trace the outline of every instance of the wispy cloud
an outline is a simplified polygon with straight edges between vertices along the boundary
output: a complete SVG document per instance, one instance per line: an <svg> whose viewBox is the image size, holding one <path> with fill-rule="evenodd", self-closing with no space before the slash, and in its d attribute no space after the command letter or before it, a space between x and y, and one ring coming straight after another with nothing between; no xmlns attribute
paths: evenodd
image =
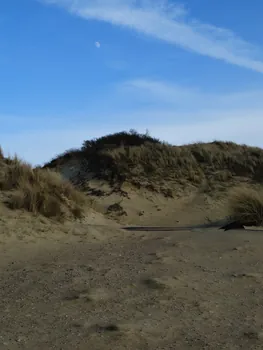
<svg viewBox="0 0 263 350"><path fill-rule="evenodd" d="M140 132L144 132L148 129L151 135L174 144L179 145L200 141L208 142L214 140L233 141L239 143L244 143L249 145L263 147L262 137L263 123L263 110L260 111L248 110L243 111L239 110L230 113L224 111L218 112L211 117L210 111L184 115L172 112L158 110L155 116L153 110L148 116L138 111L129 116L134 121L131 123L123 123L113 127L110 121L104 124L104 128L92 127L87 123L82 123L74 127L66 126L57 130L50 130L42 128L37 129L30 132L26 130L17 132L3 133L0 131L1 144L5 154L12 154L16 153L21 157L35 165L44 163L48 161L53 157L73 147L80 147L83 141L111 133L134 128ZM116 114L109 116L108 120L116 118ZM152 117L152 123L145 121L148 117ZM117 115L121 121L123 115Z"/></svg>
<svg viewBox="0 0 263 350"><path fill-rule="evenodd" d="M232 141L241 144L246 144L263 148L263 144L261 135L261 131L263 127L263 117L262 119L263 110L257 112L253 110L248 110L244 111L238 110L233 113L220 112L213 116L213 118L207 114L202 113L202 117L198 120L190 122L183 122L179 124L173 123L173 124L155 127L155 126L149 128L150 132L157 136L174 144L181 145L194 142L210 142L215 140Z"/></svg>
<svg viewBox="0 0 263 350"><path fill-rule="evenodd" d="M92 118L77 118L69 115L65 118L50 116L38 116L37 118L5 115L0 116L6 128L0 130L0 141L5 153L13 154L17 151L19 156L34 164L41 164L49 160L56 155L72 147L80 147L83 141L108 134L133 128L141 132L145 132L147 128L153 136L177 145L199 141L209 142L217 139L263 147L262 133L263 127L263 101L259 97L263 95L263 91L259 90L217 94L193 88L184 87L163 81L144 79L135 79L121 83L115 90L112 86L108 94L99 97L103 103L95 103L87 109L87 115L96 116L96 120ZM134 109L127 109L127 100L132 102L139 97L146 101L146 105L135 104ZM109 102L113 100L116 102L109 106Z"/></svg>
<svg viewBox="0 0 263 350"><path fill-rule="evenodd" d="M40 0L43 2L60 6L72 13L86 19L93 19L110 23L119 26L131 29L144 34L202 55L221 60L242 67L263 73L263 59L257 59L258 53L262 58L262 53L259 52L258 48L240 38L233 32L226 29L203 23L188 16L188 15L183 7L168 0L65 0Z"/></svg>
<svg viewBox="0 0 263 350"><path fill-rule="evenodd" d="M184 87L166 82L146 79L135 79L121 83L116 89L111 88L109 96L101 96L102 100L116 101L109 107L107 102L99 105L91 106L94 110L88 114L96 116L96 122L86 122L81 118L77 120L69 116L61 122L61 118L50 117L50 121L47 123L48 118L32 118L9 116L0 116L0 120L9 120L10 126L0 132L1 145L6 153L16 153L34 164L42 163L49 160L57 154L73 147L80 147L84 140L132 128L142 132L148 129L152 135L177 145L199 141L228 140L263 147L262 135L263 125L263 101L259 97L263 95L263 91L258 90L217 94L213 93L208 93L199 89ZM134 101L138 97L151 103L141 106L136 104L135 108L127 110L126 101ZM18 124L22 126L15 130L11 125ZM103 120L103 128L98 126L99 120ZM106 103L106 111L100 108ZM118 101L123 101L119 105Z"/></svg>
<svg viewBox="0 0 263 350"><path fill-rule="evenodd" d="M161 103L163 107L165 105L172 107L182 107L185 111L198 108L224 109L228 110L235 109L263 109L263 102L262 98L263 94L263 89L243 91L227 93L215 93L203 91L199 88L181 86L176 84L164 81L147 79L134 79L120 83L119 90L125 93L130 93L135 97L137 96L143 99L152 99L153 103Z"/></svg>

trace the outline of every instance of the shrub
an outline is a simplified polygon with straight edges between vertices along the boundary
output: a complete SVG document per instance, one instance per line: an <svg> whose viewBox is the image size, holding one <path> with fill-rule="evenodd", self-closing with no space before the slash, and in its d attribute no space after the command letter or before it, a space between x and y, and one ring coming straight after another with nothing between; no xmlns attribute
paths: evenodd
<svg viewBox="0 0 263 350"><path fill-rule="evenodd" d="M251 183L255 182L262 183L263 163L263 149L236 144L232 142L215 141L208 143L198 143L181 146L174 146L161 141L146 134L141 134L131 130L108 135L96 139L84 141L82 148L66 151L43 167L58 169L70 159L75 159L81 162L86 161L88 165L88 171L98 178L102 178L112 183L120 183L127 181L145 186L151 183L159 184L163 181L177 186L183 183L190 188L191 186L204 188L207 183L207 191L214 192L218 185L224 189L245 178ZM86 179L86 174L82 174L74 183L84 183Z"/></svg>
<svg viewBox="0 0 263 350"><path fill-rule="evenodd" d="M4 158L0 159L0 191L10 191L10 194L8 203L11 208L16 209L23 209L35 213L39 213L47 217L54 217L61 218L69 216L79 218L83 216L84 208L86 200L84 194L76 190L72 184L63 179L60 174L51 170L37 168L33 169L31 165L20 160L16 157L12 158Z"/></svg>
<svg viewBox="0 0 263 350"><path fill-rule="evenodd" d="M229 202L229 213L232 218L241 222L245 225L252 225L259 226L263 225L263 190L258 190L246 187L241 188L241 187L232 191L230 195Z"/></svg>

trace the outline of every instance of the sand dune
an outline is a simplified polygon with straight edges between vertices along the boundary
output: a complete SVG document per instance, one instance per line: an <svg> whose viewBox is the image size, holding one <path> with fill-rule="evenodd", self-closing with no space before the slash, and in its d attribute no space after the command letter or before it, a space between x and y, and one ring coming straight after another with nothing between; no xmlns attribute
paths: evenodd
<svg viewBox="0 0 263 350"><path fill-rule="evenodd" d="M124 132L85 142L82 149L66 152L45 166L59 170L72 184L50 170L32 167L18 160L7 158L0 152L1 173L0 178L0 349L123 350L245 349L263 349L263 279L262 228L224 231L218 229L227 222L229 213L227 195L230 188L242 188L235 198L234 208L241 217L249 218L259 226L262 220L263 195L259 195L263 157L263 150L226 142L217 142L177 147L165 144L146 135ZM244 192L243 186L251 186Z"/></svg>

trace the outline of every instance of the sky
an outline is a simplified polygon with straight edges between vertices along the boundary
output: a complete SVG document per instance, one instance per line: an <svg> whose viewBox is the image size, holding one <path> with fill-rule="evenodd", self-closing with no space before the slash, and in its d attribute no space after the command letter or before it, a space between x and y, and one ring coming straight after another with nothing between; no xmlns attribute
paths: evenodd
<svg viewBox="0 0 263 350"><path fill-rule="evenodd" d="M207 142L215 140L233 141L263 148L263 46L262 23L263 0L187 0L181 1L165 0L0 0L0 143L6 155L16 154L34 165L43 164L67 149L80 147L84 141L115 132L132 129L142 132L149 131L151 135L176 145L200 141Z"/></svg>

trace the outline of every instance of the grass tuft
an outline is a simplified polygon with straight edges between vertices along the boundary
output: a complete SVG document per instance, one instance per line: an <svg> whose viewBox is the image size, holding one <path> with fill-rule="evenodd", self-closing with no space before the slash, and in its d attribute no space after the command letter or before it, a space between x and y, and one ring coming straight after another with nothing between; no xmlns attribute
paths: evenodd
<svg viewBox="0 0 263 350"><path fill-rule="evenodd" d="M76 190L71 183L63 179L59 173L48 169L34 168L29 164L19 159L18 157L8 158L1 157L0 151L0 190L10 192L8 203L9 207L15 209L24 209L35 214L39 213L47 217L63 218L68 217L81 218L84 212L84 208L86 200L84 194Z"/></svg>
<svg viewBox="0 0 263 350"><path fill-rule="evenodd" d="M263 190L258 190L246 187L241 188L241 187L232 191L229 198L229 213L232 218L241 222L242 224L246 225L263 226Z"/></svg>

